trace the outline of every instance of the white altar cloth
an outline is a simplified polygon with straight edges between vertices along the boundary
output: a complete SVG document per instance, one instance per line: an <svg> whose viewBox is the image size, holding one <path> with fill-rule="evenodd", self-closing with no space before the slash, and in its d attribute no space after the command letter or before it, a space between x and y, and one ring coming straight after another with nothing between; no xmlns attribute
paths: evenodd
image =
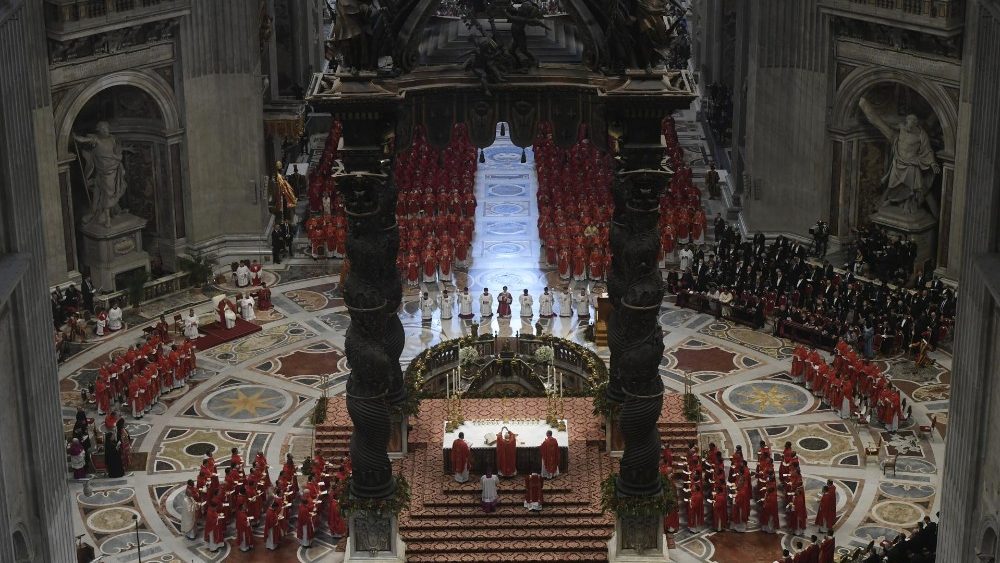
<svg viewBox="0 0 1000 563"><path fill-rule="evenodd" d="M505 422L501 420L467 420L452 432L443 431L442 449L450 449L459 432L464 432L466 440L472 449L479 448L494 447L497 433L504 427L517 435L517 447L539 447L546 436L546 432L551 430L560 447L568 447L568 424L565 430L561 431L550 426L543 420L514 420ZM447 423L443 423L444 430Z"/></svg>

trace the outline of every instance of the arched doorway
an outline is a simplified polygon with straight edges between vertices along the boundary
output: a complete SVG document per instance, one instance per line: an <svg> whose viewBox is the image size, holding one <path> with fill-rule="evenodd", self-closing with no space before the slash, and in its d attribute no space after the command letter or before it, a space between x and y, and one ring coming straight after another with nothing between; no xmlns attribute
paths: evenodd
<svg viewBox="0 0 1000 563"><path fill-rule="evenodd" d="M920 78L884 68L857 69L843 81L835 99L829 133L831 144L831 194L830 221L833 234L843 240L851 240L857 229L867 226L881 206L886 187L884 181L892 159L892 141L872 121L859 106L862 98L868 102L870 111L895 130L911 115L917 116L917 126L927 133L935 161L940 167L940 173L933 179L922 227L908 231L904 228L889 234L918 241L917 267L927 261L936 266L947 262L947 248L951 222L955 159L955 133L957 125L957 108L941 88Z"/></svg>
<svg viewBox="0 0 1000 563"><path fill-rule="evenodd" d="M996 561L997 553L997 545L998 541L997 534L992 526L988 526L984 531L978 547L978 552L980 560L989 563Z"/></svg>
<svg viewBox="0 0 1000 563"><path fill-rule="evenodd" d="M125 191L118 203L122 211L146 221L135 246L148 252L151 272L154 276L176 270L176 257L186 232L182 164L183 133L171 86L160 77L137 71L130 71L107 76L78 88L57 107L58 142L65 237L68 261L81 273L95 270L94 258L86 258L84 238L81 233L82 221L90 210L90 198L83 179L86 162L77 156L88 147L78 146L78 138L93 134L101 122L107 122L109 132L123 151ZM113 290L115 283L103 283L104 290Z"/></svg>

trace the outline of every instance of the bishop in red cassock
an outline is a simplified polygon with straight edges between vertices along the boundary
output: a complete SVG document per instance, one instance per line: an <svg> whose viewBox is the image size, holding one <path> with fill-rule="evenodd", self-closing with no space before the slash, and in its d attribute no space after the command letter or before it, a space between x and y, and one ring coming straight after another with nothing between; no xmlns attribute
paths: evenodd
<svg viewBox="0 0 1000 563"><path fill-rule="evenodd" d="M496 457L497 467L499 476L511 476L516 475L517 471L516 464L516 435L505 427L497 434Z"/></svg>
<svg viewBox="0 0 1000 563"><path fill-rule="evenodd" d="M451 468L456 482L463 483L467 482L469 478L469 472L471 465L470 447L464 439L464 432L460 432L457 439L454 440L451 448L450 457ZM498 440L498 448L500 447L499 438Z"/></svg>
<svg viewBox="0 0 1000 563"><path fill-rule="evenodd" d="M543 478L537 473L533 473L527 476L525 482L526 490L526 494L524 503L524 507L531 511L540 511L542 507L543 493L542 494L543 484Z"/></svg>
<svg viewBox="0 0 1000 563"><path fill-rule="evenodd" d="M546 432L546 437L543 441L540 447L541 461L541 476L549 480L559 474L559 468L561 455L561 451L557 440L553 437L551 429Z"/></svg>
<svg viewBox="0 0 1000 563"><path fill-rule="evenodd" d="M837 502L836 489L831 480L828 480L827 484L823 487L815 522L821 534L825 530L832 531L837 519L836 514L836 506Z"/></svg>

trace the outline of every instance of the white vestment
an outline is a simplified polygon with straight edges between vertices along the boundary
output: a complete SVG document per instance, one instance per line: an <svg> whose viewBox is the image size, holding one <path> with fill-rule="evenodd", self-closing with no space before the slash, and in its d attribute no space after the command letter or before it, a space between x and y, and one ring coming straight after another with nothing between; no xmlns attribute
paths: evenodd
<svg viewBox="0 0 1000 563"><path fill-rule="evenodd" d="M180 531L190 538L193 539L197 522L197 515L199 507L197 502L189 496L185 495L182 502L181 523L181 527Z"/></svg>
<svg viewBox="0 0 1000 563"><path fill-rule="evenodd" d="M572 295L567 290L559 294L559 303L560 313L559 313L561 317L571 317L573 313L572 308Z"/></svg>
<svg viewBox="0 0 1000 563"><path fill-rule="evenodd" d="M250 285L251 281L251 273L249 269L246 265L241 264L237 269L235 273L237 286L244 287Z"/></svg>
<svg viewBox="0 0 1000 563"><path fill-rule="evenodd" d="M498 497L497 491L498 477L495 475L488 476L484 475L481 478L482 493L481 498L483 503L489 503L497 501Z"/></svg>
<svg viewBox="0 0 1000 563"><path fill-rule="evenodd" d="M184 318L184 327L183 332L185 337L189 339L195 339L199 337L199 321L197 315L190 315Z"/></svg>
<svg viewBox="0 0 1000 563"><path fill-rule="evenodd" d="M446 297L443 293L439 299L440 315L441 320L447 320L452 318L453 314L453 310L455 303L455 295L450 293Z"/></svg>
<svg viewBox="0 0 1000 563"><path fill-rule="evenodd" d="M235 312L228 308L226 308L224 312L225 323L226 329L231 329L235 327L236 316Z"/></svg>
<svg viewBox="0 0 1000 563"><path fill-rule="evenodd" d="M434 306L434 299L429 296L421 299L420 306L421 316L423 320L430 320L432 317Z"/></svg>
<svg viewBox="0 0 1000 563"><path fill-rule="evenodd" d="M255 314L254 310L255 302L252 296L247 295L247 296L240 300L239 305L241 310L241 314L246 321L251 321L255 319Z"/></svg>
<svg viewBox="0 0 1000 563"><path fill-rule="evenodd" d="M123 315L121 308L117 307L111 308L108 312L108 329L115 331L122 329L123 325L122 319Z"/></svg>
<svg viewBox="0 0 1000 563"><path fill-rule="evenodd" d="M680 270L685 272L689 270L694 256L693 252L689 249L685 248L679 252Z"/></svg>
<svg viewBox="0 0 1000 563"><path fill-rule="evenodd" d="M590 301L589 296L585 293L577 294L574 297L578 317L589 317L590 313Z"/></svg>
<svg viewBox="0 0 1000 563"><path fill-rule="evenodd" d="M105 328L107 327L107 320L100 317L96 317L95 335L100 336L104 336L105 332Z"/></svg>
<svg viewBox="0 0 1000 563"><path fill-rule="evenodd" d="M466 293L461 293L458 298L459 304L459 315L469 316L473 315L472 300L472 296Z"/></svg>
<svg viewBox="0 0 1000 563"><path fill-rule="evenodd" d="M529 318L533 317L533 299L531 295L521 295L519 298L520 307L521 309L520 316Z"/></svg>
<svg viewBox="0 0 1000 563"><path fill-rule="evenodd" d="M554 298L552 294L544 293L539 296L540 317L549 317L553 316L553 312Z"/></svg>
<svg viewBox="0 0 1000 563"><path fill-rule="evenodd" d="M491 294L487 293L480 295L479 299L480 305L480 317L491 317L493 314L492 308L493 302L493 298Z"/></svg>

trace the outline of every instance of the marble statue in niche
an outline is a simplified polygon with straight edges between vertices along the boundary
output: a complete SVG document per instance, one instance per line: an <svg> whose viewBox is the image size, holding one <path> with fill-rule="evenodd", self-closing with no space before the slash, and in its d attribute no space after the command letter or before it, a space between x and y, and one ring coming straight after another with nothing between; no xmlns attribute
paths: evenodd
<svg viewBox="0 0 1000 563"><path fill-rule="evenodd" d="M126 174L123 156L133 150L123 147L115 136L111 134L108 122L102 121L97 123L95 133L83 136L73 134L78 156L83 160L83 174L90 200L90 211L81 218L84 225L94 222L110 228L113 217L122 212L119 203L127 188Z"/></svg>
<svg viewBox="0 0 1000 563"><path fill-rule="evenodd" d="M902 123L897 126L890 124L885 117L875 111L866 98L862 97L858 103L867 120L875 125L890 142L892 149L891 160L883 180L886 189L882 196L881 208L893 207L900 208L906 215L915 216L926 210L936 218L938 214L938 206L932 191L935 178L941 170L934 153L929 136L921 125L917 116L913 114L907 115Z"/></svg>

